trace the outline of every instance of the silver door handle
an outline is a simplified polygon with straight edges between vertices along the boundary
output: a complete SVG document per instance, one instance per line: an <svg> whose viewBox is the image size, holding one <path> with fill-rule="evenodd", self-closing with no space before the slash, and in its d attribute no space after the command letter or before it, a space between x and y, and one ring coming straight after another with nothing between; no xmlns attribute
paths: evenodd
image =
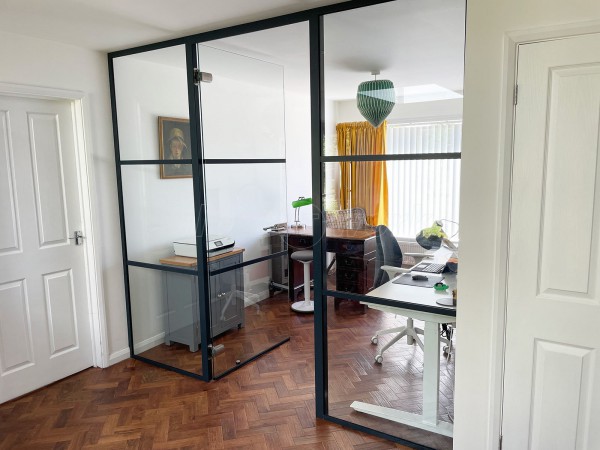
<svg viewBox="0 0 600 450"><path fill-rule="evenodd" d="M75 240L75 245L82 245L84 237L82 231L75 231L74 233L74 237L68 238L71 240Z"/></svg>

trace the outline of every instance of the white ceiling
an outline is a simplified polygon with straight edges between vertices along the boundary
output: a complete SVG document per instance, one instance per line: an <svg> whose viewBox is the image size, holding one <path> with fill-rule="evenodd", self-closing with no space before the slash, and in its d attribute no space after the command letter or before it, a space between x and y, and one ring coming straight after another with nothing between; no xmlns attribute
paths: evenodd
<svg viewBox="0 0 600 450"><path fill-rule="evenodd" d="M225 27L341 2L340 0L147 0L0 0L0 30L66 43L95 50L112 51L217 29Z"/></svg>
<svg viewBox="0 0 600 450"><path fill-rule="evenodd" d="M465 0L399 0L393 2L325 16L325 67L326 97L332 99L349 99L354 97L359 82L372 79L371 70L381 70L381 78L392 79L398 92L405 86L435 84L462 93ZM187 35L338 2L329 0L231 0L218 2L205 0L58 0L0 0L0 30L52 40L103 51L110 51ZM306 23L219 40L209 45L284 65L300 76L306 76L308 29ZM144 58L160 59L168 65L168 49Z"/></svg>

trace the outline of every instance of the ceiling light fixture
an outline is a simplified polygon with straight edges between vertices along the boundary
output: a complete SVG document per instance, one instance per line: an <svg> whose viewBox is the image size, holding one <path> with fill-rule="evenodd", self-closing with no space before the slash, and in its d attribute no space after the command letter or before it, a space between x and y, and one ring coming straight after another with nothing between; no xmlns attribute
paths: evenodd
<svg viewBox="0 0 600 450"><path fill-rule="evenodd" d="M370 72L375 76L375 80L363 82L359 84L357 92L357 107L362 116L372 125L376 128L381 125L393 109L396 102L395 91L392 81L388 80L377 80L376 77L381 72L377 71Z"/></svg>

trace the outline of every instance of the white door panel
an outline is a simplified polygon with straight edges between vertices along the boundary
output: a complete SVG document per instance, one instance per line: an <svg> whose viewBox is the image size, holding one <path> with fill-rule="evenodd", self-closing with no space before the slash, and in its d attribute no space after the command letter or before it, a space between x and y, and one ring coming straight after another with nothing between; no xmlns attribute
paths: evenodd
<svg viewBox="0 0 600 450"><path fill-rule="evenodd" d="M9 130L9 122L8 111L4 111L0 110L0 210L3 214L0 214L0 255L4 254L17 252L21 250L21 245L18 214L14 170L14 158L12 152L12 146L9 140L10 135Z"/></svg>
<svg viewBox="0 0 600 450"><path fill-rule="evenodd" d="M75 230L82 230L83 223L77 171L73 115L70 102L19 98L0 95L0 203L2 214L0 221L0 403L62 378L92 365L92 349L84 246L76 246L71 238Z"/></svg>
<svg viewBox="0 0 600 450"><path fill-rule="evenodd" d="M600 35L587 36L523 45L519 46L518 73L519 98L516 108L510 221L503 421L503 449L598 449L600 446L600 419L600 313L598 236L600 232Z"/></svg>

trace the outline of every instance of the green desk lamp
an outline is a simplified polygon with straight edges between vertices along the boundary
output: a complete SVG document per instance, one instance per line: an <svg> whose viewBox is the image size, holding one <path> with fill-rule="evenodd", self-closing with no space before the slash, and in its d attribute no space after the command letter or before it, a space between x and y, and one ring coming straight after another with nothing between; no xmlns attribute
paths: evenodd
<svg viewBox="0 0 600 450"><path fill-rule="evenodd" d="M301 196L296 200L291 203L292 207L295 209L294 224L290 228L304 228L305 226L304 224L300 224L299 213L301 207L311 205L312 203L312 198L306 198Z"/></svg>

